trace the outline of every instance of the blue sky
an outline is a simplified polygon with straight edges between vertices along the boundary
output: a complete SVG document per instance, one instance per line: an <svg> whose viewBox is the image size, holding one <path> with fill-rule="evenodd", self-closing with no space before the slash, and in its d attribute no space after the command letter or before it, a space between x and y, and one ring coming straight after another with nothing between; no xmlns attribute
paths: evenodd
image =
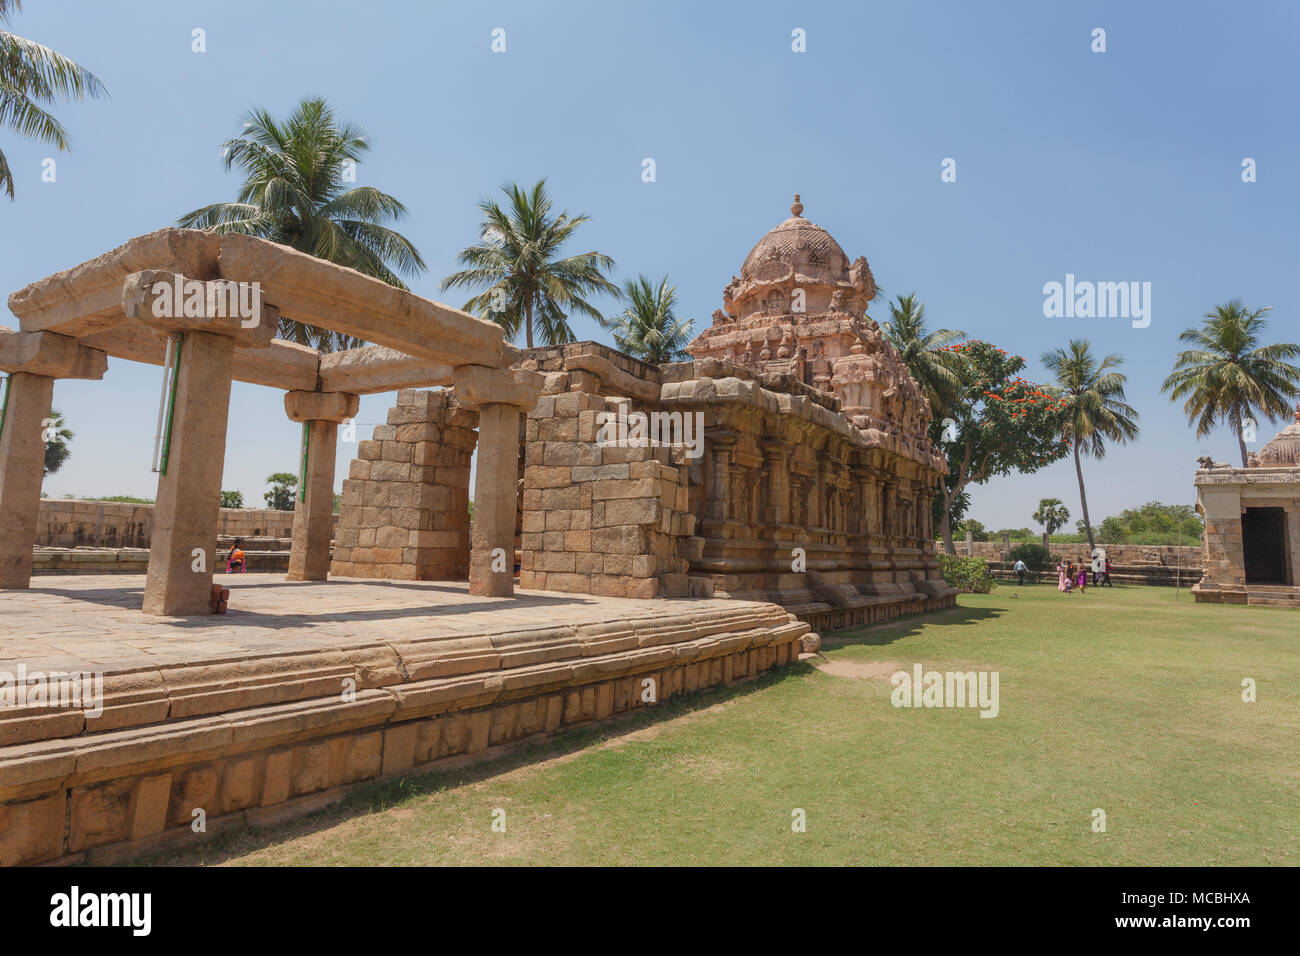
<svg viewBox="0 0 1300 956"><path fill-rule="evenodd" d="M234 194L237 180L223 172L218 144L240 132L242 115L256 104L284 116L302 97L318 93L370 133L373 149L358 178L398 196L411 212L399 228L418 245L430 269L409 283L416 292L460 306L466 296L437 289L479 229L475 202L507 182L547 177L557 205L592 216L573 252L596 248L618 261L617 277L670 274L684 314L703 328L754 241L787 215L793 192L801 192L806 216L831 231L851 258L865 254L886 296L917 291L933 326L955 327L1029 357L1031 377L1042 377L1038 355L1079 335L1126 358L1129 400L1142 414L1141 440L1084 465L1094 520L1148 500L1190 502L1196 457L1235 460L1235 439L1225 430L1200 443L1160 390L1183 328L1229 297L1272 307L1272 336L1300 340L1300 294L1294 281L1300 154L1293 102L1300 73L1300 6L1288 3L647 3L209 2L29 0L11 28L71 56L101 76L112 99L57 108L75 140L68 155L0 133L0 143L16 173L17 202L0 201L0 286L6 293ZM103 382L58 382L54 401L77 434L70 462L45 485L50 495L155 494L149 468L161 370L113 359ZM269 472L295 469L299 436L276 391L235 384L223 483L258 504ZM1138 330L1124 319L1044 319L1042 286L1070 273L1082 280L1151 282L1152 325ZM1033 476L999 479L975 491L972 514L992 528L1025 526L1039 497L1060 497L1079 516L1073 465L1068 460ZM360 438L384 418L390 396L362 399ZM592 322L573 320L579 338L609 339ZM56 155L57 182L41 182L41 160ZM1242 158L1256 159L1258 182L1242 183ZM191 53L191 30L206 30L207 53ZM491 30L506 29L506 53L491 53ZM956 159L957 182L940 182L941 161ZM657 182L641 182L642 158L656 160ZM1091 53L1092 30L1105 28L1107 52ZM806 30L806 53L791 51L793 29ZM354 448L340 446L339 483ZM1263 424L1259 444L1281 427Z"/></svg>

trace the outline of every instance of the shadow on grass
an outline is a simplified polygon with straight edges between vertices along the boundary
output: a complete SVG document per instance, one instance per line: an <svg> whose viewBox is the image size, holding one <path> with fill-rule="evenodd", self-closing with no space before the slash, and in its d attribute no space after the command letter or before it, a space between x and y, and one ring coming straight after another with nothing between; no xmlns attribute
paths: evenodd
<svg viewBox="0 0 1300 956"><path fill-rule="evenodd" d="M702 711L721 703L742 698L788 680L802 678L814 672L813 665L801 661L727 686L674 697L653 707L640 708L599 723L592 722L537 739L507 744L500 755L426 771L415 770L401 777L360 785L345 794L339 802L280 825L258 826L247 823L232 823L195 842L134 857L123 866L180 866L215 865L293 839L317 833L343 822L387 811L414 798L479 782L522 768L577 753L599 744L615 740L654 725ZM447 761L465 760L454 756Z"/></svg>
<svg viewBox="0 0 1300 956"><path fill-rule="evenodd" d="M919 633L923 628L962 625L973 625L989 619L998 617L1007 612L1008 608L969 607L959 606L946 611L911 614L883 624L833 631L821 635L823 647L836 647L852 645L886 645Z"/></svg>

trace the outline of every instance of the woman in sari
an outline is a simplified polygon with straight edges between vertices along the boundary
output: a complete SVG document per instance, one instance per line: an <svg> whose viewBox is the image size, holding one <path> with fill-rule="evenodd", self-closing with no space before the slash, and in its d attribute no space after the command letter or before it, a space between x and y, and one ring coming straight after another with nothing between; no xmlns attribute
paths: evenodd
<svg viewBox="0 0 1300 956"><path fill-rule="evenodd" d="M1062 560L1058 565L1058 591L1065 592L1068 590L1067 583L1067 564Z"/></svg>
<svg viewBox="0 0 1300 956"><path fill-rule="evenodd" d="M1077 583L1078 588L1081 593L1086 593L1087 582L1088 578L1088 569L1087 564L1081 562L1078 568Z"/></svg>

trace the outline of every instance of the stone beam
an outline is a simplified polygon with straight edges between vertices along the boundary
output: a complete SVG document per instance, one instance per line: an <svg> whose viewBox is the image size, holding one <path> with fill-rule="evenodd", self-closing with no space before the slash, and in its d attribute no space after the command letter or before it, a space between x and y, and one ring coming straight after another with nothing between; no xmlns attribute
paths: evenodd
<svg viewBox="0 0 1300 956"><path fill-rule="evenodd" d="M257 285L224 280L198 280L162 270L145 270L128 275L122 287L122 308L125 317L165 335L175 331L186 331L228 336L247 348L265 347L271 343L279 323L278 309L264 301Z"/></svg>
<svg viewBox="0 0 1300 956"><path fill-rule="evenodd" d="M81 336L111 328L123 322L121 299L123 282L132 273L148 269L163 269L202 279L219 278L217 256L222 240L222 236L197 230L168 228L136 238L100 256L32 283L8 296L9 309L19 318L22 331L56 331L66 335Z"/></svg>
<svg viewBox="0 0 1300 956"><path fill-rule="evenodd" d="M614 396L631 398L646 402L659 402L661 386L656 382L648 382L628 373L614 365L602 356L593 354L581 354L566 357L564 369L586 371L600 380L602 394L607 393Z"/></svg>
<svg viewBox="0 0 1300 956"><path fill-rule="evenodd" d="M17 332L0 326L0 371L31 374L55 379L63 378L100 380L107 370L107 355L102 351L82 346L76 339L50 332Z"/></svg>
<svg viewBox="0 0 1300 956"><path fill-rule="evenodd" d="M273 339L267 347L243 347L236 341L233 378L239 381L284 390L314 390L317 385L320 354L310 347L279 339ZM110 357L159 366L164 365L166 339L163 330L155 331L133 321L105 331L93 333L82 340L84 345L107 353Z"/></svg>
<svg viewBox="0 0 1300 956"><path fill-rule="evenodd" d="M284 402L286 413L291 420L297 422L313 421L326 422L337 424L354 417L359 409L359 395L350 393L336 392L291 391L286 393Z"/></svg>
<svg viewBox="0 0 1300 956"><path fill-rule="evenodd" d="M522 369L506 369L488 368L477 365L458 366L454 372L453 382L458 402L465 407L475 407L496 404L504 404L514 406L526 412L534 408L541 393L545 378L542 374Z"/></svg>
<svg viewBox="0 0 1300 956"><path fill-rule="evenodd" d="M360 348L321 355L319 372L321 389L325 391L345 391L360 394L394 391L409 388L426 388L451 385L453 380L453 366L427 359L414 357L384 346L368 346Z"/></svg>
<svg viewBox="0 0 1300 956"><path fill-rule="evenodd" d="M222 277L242 282L259 282L266 298L295 320L350 335L418 357L452 365L474 364L498 368L505 364L504 334L499 325L416 295L360 273L285 247L244 236L224 235L219 258Z"/></svg>

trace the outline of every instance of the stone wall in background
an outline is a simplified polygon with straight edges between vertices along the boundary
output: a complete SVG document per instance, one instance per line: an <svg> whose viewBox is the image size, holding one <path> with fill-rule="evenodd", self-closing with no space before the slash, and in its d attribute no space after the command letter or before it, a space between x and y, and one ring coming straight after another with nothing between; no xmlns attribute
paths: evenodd
<svg viewBox="0 0 1300 956"><path fill-rule="evenodd" d="M154 506L149 504L102 502L47 498L41 500L35 542L37 547L73 548L80 547L123 548L149 548L151 538ZM223 536L251 538L256 537L288 538L292 535L293 512L264 509L223 509L219 513L218 533Z"/></svg>
<svg viewBox="0 0 1300 956"><path fill-rule="evenodd" d="M1098 541L1097 546L1106 550L1112 565L1112 581L1126 583L1175 586L1180 583L1184 586L1194 584L1202 578L1204 557L1201 545L1113 545ZM1000 540L991 542L974 542L969 548L965 541L954 541L956 553L965 557L972 549L975 556L987 559L999 577L1009 577L1010 562L1006 561L1007 551ZM1090 552L1087 544L1051 543L1049 549L1054 563L1062 559L1077 562L1087 559ZM1025 543L1041 544L1041 541L1013 542L1009 548Z"/></svg>

